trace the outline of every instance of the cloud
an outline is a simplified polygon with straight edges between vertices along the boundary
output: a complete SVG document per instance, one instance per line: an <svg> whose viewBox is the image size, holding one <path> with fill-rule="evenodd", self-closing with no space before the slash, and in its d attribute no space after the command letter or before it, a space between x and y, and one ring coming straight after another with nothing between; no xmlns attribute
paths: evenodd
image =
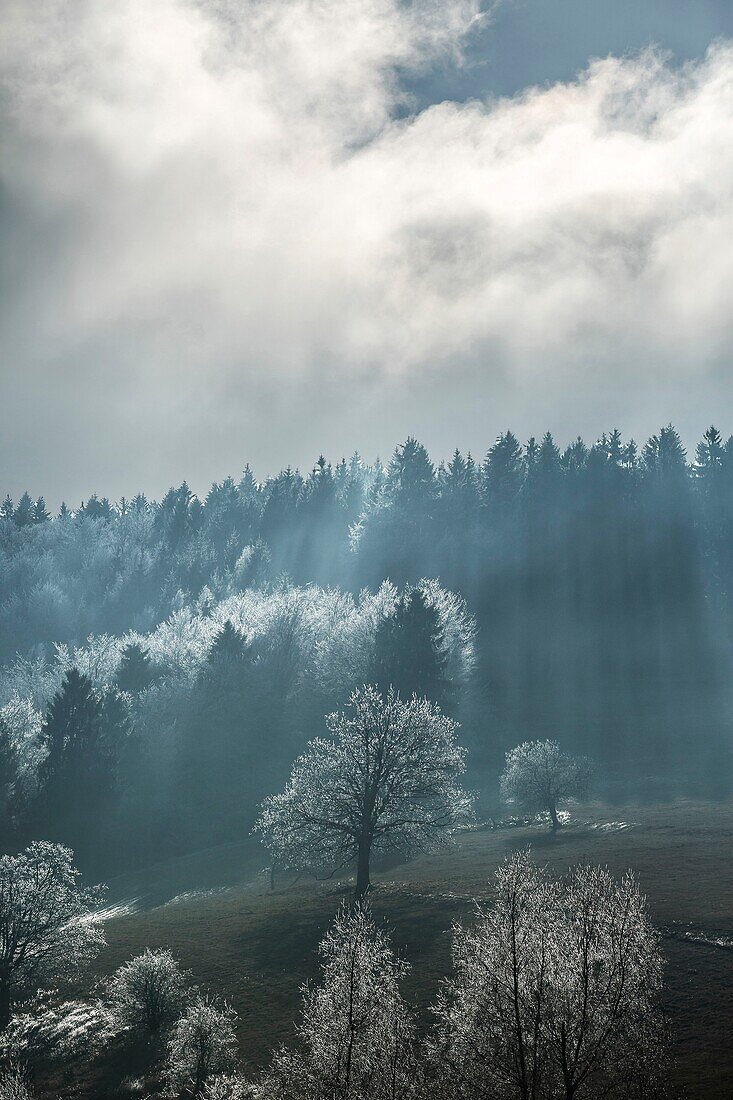
<svg viewBox="0 0 733 1100"><path fill-rule="evenodd" d="M591 396L646 379L666 385L700 384L718 374L733 350L733 44L720 42L699 62L675 69L656 53L595 61L571 83L531 89L507 101L439 103L412 113L403 93L404 76L459 57L480 15L472 0L72 0L9 0L0 52L3 190L7 235L3 329L10 398L24 414L41 403L49 431L55 415L82 430L72 468L109 448L110 470L119 462L126 439L159 435L143 452L152 464L158 451L185 455L191 432L210 433L241 418L259 447L258 424L267 416L269 438L292 440L295 411L324 391L318 430L370 387L407 410L423 385L440 407L440 391L463 390L454 415L476 394L510 411L530 389L536 414L559 382ZM15 466L24 466L22 431L11 435ZM104 439L90 428L101 416Z"/></svg>

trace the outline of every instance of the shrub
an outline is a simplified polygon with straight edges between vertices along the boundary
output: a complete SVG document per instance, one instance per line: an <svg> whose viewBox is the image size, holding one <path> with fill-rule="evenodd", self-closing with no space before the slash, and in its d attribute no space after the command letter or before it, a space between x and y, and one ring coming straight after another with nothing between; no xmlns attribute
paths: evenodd
<svg viewBox="0 0 733 1100"><path fill-rule="evenodd" d="M168 1030L182 1013L187 997L188 977L168 950L154 951L148 949L143 953L122 965L111 980L108 995L110 1010L114 1018L121 1026L128 1027L133 1031L155 1037Z"/></svg>
<svg viewBox="0 0 733 1100"><path fill-rule="evenodd" d="M215 1075L227 1073L234 1069L236 1058L236 1040L234 1032L235 1013L227 1006L219 1007L216 1003L205 998L199 998L192 1004L175 1025L168 1044L169 1082L174 1089L187 1090L194 1096L202 1096L205 1087Z"/></svg>
<svg viewBox="0 0 733 1100"><path fill-rule="evenodd" d="M0 1074L0 1100L32 1100L32 1094L26 1082L25 1075L22 1071L16 1067L7 1069Z"/></svg>

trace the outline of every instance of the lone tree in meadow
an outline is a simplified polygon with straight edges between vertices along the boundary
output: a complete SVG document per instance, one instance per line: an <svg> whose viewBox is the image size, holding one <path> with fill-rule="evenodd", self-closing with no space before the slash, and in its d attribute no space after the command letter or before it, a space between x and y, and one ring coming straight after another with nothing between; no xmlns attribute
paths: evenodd
<svg viewBox="0 0 733 1100"><path fill-rule="evenodd" d="M337 868L356 862L356 898L363 898L370 886L370 863L373 852L389 850L419 851L441 840L470 817L470 799L458 781L464 770L464 750L455 742L456 724L428 701L414 696L405 702L391 689L385 697L368 685L352 694L347 712L332 714L325 719L329 737L316 739L296 761L284 792L266 799L257 827L277 864L297 868L332 866Z"/></svg>
<svg viewBox="0 0 733 1100"><path fill-rule="evenodd" d="M19 995L35 991L43 982L54 982L68 977L95 955L105 942L103 929L92 913L104 896L99 887L83 888L69 848L45 842L35 842L17 856L6 855L0 858L0 1032L9 1024L13 1004Z"/></svg>
<svg viewBox="0 0 733 1100"><path fill-rule="evenodd" d="M473 923L454 929L454 974L444 985L438 1001L436 1034L430 1043L437 1095L466 1100L629 1100L666 1096L666 1040L659 1008L663 966L657 936L649 920L646 902L632 873L617 882L604 867L577 866L561 881L551 879L524 851L509 858L495 873L492 904L477 903Z"/></svg>
<svg viewBox="0 0 733 1100"><path fill-rule="evenodd" d="M507 753L505 769L501 777L501 793L505 801L512 802L525 811L531 813L545 812L549 814L553 832L559 827L558 810L563 802L570 798L583 798L587 796L591 779L591 765L585 758L574 757L561 752L558 742L548 740L522 743Z"/></svg>

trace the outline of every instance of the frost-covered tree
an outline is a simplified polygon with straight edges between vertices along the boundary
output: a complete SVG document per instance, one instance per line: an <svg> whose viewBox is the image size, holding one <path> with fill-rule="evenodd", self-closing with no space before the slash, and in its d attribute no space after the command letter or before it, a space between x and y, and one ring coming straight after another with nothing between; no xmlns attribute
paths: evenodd
<svg viewBox="0 0 733 1100"><path fill-rule="evenodd" d="M402 1100L411 1095L415 1071L413 1052L413 1024L399 991L407 966L395 958L384 933L376 927L368 907L360 903L351 909L342 908L320 947L321 983L304 988L303 1020L298 1029L299 1049L279 1051L263 1087L262 1093L273 1100L312 1100L317 1097L345 1100Z"/></svg>
<svg viewBox="0 0 733 1100"><path fill-rule="evenodd" d="M19 855L0 857L0 1031L7 1026L15 1000L24 993L36 989L40 983L51 982L67 977L92 958L105 942L102 926L93 915L102 898L101 887L85 888L80 883L80 873L74 865L72 851L64 846L35 841Z"/></svg>
<svg viewBox="0 0 733 1100"><path fill-rule="evenodd" d="M664 1095L664 1037L657 1005L662 979L662 961L657 938L648 917L645 901L632 874L616 882L605 869L579 865L565 880L554 881L523 852L511 857L496 871L492 905L477 904L474 923L454 929L454 975L445 983L437 1005L438 1028L432 1047L437 1078L445 1094L457 1100L585 1100L606 1097L616 1100Z"/></svg>
<svg viewBox="0 0 733 1100"><path fill-rule="evenodd" d="M557 742L547 740L523 743L506 753L506 765L500 780L503 798L530 813L545 812L549 814L553 832L559 827L558 808L568 798L582 798L587 795L591 779L591 767L586 759L568 755L562 752Z"/></svg>
<svg viewBox="0 0 733 1100"><path fill-rule="evenodd" d="M295 764L284 792L266 799L257 827L277 864L284 866L343 866L356 861L356 898L363 898L370 886L370 864L372 852L389 849L420 850L450 834L470 813L470 799L458 782L464 768L464 752L455 739L456 724L426 700L413 697L405 702L392 690L384 697L371 685L353 692L347 712L331 714L325 719L329 737L314 740Z"/></svg>
<svg viewBox="0 0 733 1100"><path fill-rule="evenodd" d="M180 1092L185 1089L194 1097L202 1097L206 1084L216 1075L230 1072L235 1067L237 1046L234 1030L235 1014L227 1006L221 1007L211 1000L200 998L194 1002L176 1023L168 1044L168 1077L170 1085Z"/></svg>
<svg viewBox="0 0 733 1100"><path fill-rule="evenodd" d="M255 1084L247 1082L240 1074L219 1074L209 1080L204 1091L204 1100L265 1100L265 1094Z"/></svg>
<svg viewBox="0 0 733 1100"><path fill-rule="evenodd" d="M153 951L147 948L144 953L128 961L119 968L111 980L108 989L108 1006L114 1018L120 1025L140 1034L156 1037L170 1028L182 1012L186 1002L189 986L188 976L168 950Z"/></svg>

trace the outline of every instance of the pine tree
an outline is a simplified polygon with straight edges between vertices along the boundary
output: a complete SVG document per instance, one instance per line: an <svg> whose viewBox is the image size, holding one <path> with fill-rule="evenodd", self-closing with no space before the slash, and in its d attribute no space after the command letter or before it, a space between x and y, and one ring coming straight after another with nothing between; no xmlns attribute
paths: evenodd
<svg viewBox="0 0 733 1100"><path fill-rule="evenodd" d="M450 526L448 534L454 538L457 532L465 532L467 525L474 523L478 504L478 488L475 467L470 454L465 460L457 448L451 460L443 470L440 479L441 512Z"/></svg>
<svg viewBox="0 0 733 1100"><path fill-rule="evenodd" d="M696 447L696 460L693 470L697 478L703 480L709 488L723 468L725 451L721 433L712 425L706 431L701 442Z"/></svg>
<svg viewBox="0 0 733 1100"><path fill-rule="evenodd" d="M28 493L24 492L19 502L14 515L15 522L18 527L25 527L30 525L33 521L33 503Z"/></svg>
<svg viewBox="0 0 733 1100"><path fill-rule="evenodd" d="M387 475L387 487L388 495L398 516L419 523L430 516L432 502L435 497L435 471L425 447L412 437L408 437L404 444L396 448Z"/></svg>
<svg viewBox="0 0 733 1100"><path fill-rule="evenodd" d="M651 437L645 445L642 454L642 459L648 474L654 474L661 478L681 478L687 475L686 453L676 429L671 424L661 429L660 434Z"/></svg>
<svg viewBox="0 0 733 1100"><path fill-rule="evenodd" d="M137 643L132 643L125 647L117 674L116 681L120 691L137 694L143 691L153 683L157 677L157 672L146 648Z"/></svg>
<svg viewBox="0 0 733 1100"><path fill-rule="evenodd" d="M247 644L243 634L234 627L231 620L227 620L222 628L215 636L209 651L208 660L210 666L223 661L234 661L243 659L247 651Z"/></svg>
<svg viewBox="0 0 733 1100"><path fill-rule="evenodd" d="M12 499L8 493L4 499L0 508L0 518L8 520L12 520L14 516L14 504Z"/></svg>
<svg viewBox="0 0 733 1100"><path fill-rule="evenodd" d="M573 444L569 445L562 454L561 462L563 469L570 474L577 474L586 466L588 458L588 449L581 437L578 437Z"/></svg>
<svg viewBox="0 0 733 1100"><path fill-rule="evenodd" d="M101 699L94 691L91 681L73 666L67 672L61 687L52 700L41 732L48 754L39 769L39 815L44 834L68 844L76 851L87 852L94 847L100 828L103 804L112 789L114 762L114 740L122 735L123 711L117 693L106 693Z"/></svg>
<svg viewBox="0 0 733 1100"><path fill-rule="evenodd" d="M451 687L447 672L448 661L440 619L436 608L428 604L422 592L417 588L400 599L391 615L385 617L378 625L375 636L371 680L384 695L392 687L406 700L414 694L443 706L450 700Z"/></svg>
<svg viewBox="0 0 733 1100"><path fill-rule="evenodd" d="M44 498L41 495L36 501L33 507L32 516L32 523L37 524L42 523L50 519L50 514L47 509Z"/></svg>
<svg viewBox="0 0 733 1100"><path fill-rule="evenodd" d="M485 499L490 508L501 511L507 509L518 497L524 478L524 465L521 446L512 432L508 431L500 436L488 452L483 467L483 482Z"/></svg>
<svg viewBox="0 0 733 1100"><path fill-rule="evenodd" d="M4 719L0 715L0 851L7 851L14 827L16 814L20 807L19 770L18 753L12 731Z"/></svg>

